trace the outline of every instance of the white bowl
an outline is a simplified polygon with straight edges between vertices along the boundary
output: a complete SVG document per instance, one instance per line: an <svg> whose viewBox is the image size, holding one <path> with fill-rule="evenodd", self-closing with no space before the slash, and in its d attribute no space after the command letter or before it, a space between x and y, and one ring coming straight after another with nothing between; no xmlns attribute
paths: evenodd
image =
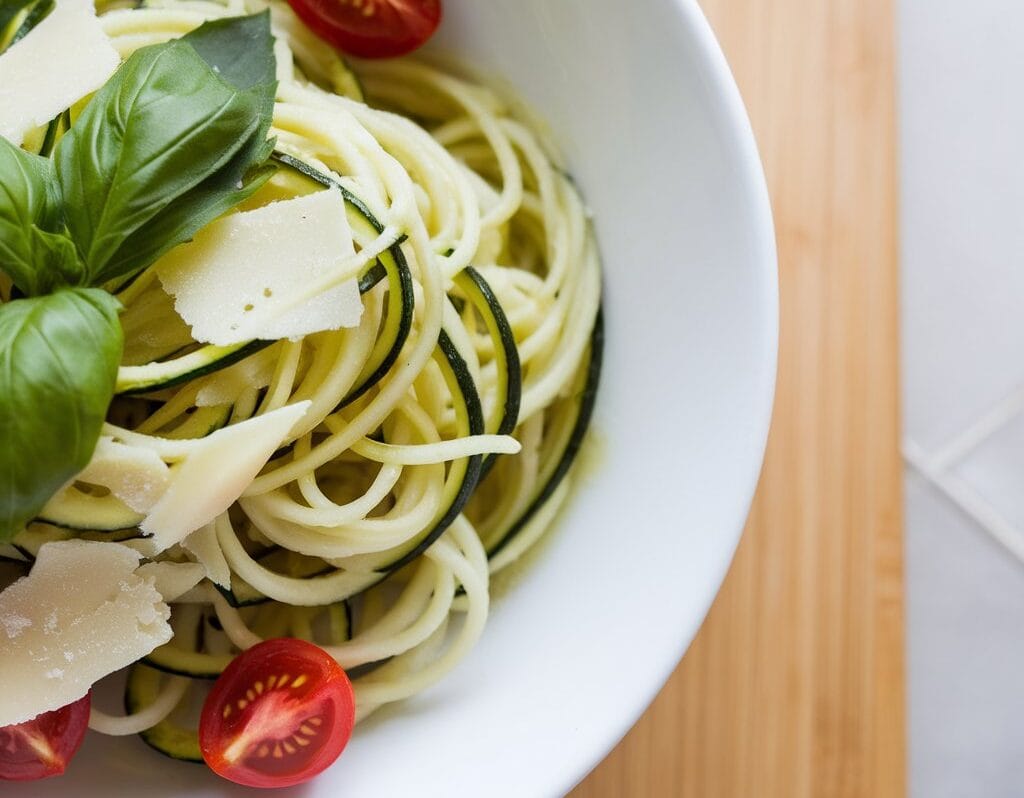
<svg viewBox="0 0 1024 798"><path fill-rule="evenodd" d="M726 63L701 12L693 0L447 0L441 46L511 83L548 122L594 212L606 268L606 362L595 423L601 454L543 554L495 608L481 645L443 684L361 726L341 761L312 784L284 794L360 798L534 798L564 794L608 752L652 700L692 639L725 573L746 516L761 462L771 407L777 339L777 291L773 232L767 195L752 133ZM136 740L112 740L91 735L65 778L3 790L7 794L98 796L249 795L196 766L169 762Z"/></svg>

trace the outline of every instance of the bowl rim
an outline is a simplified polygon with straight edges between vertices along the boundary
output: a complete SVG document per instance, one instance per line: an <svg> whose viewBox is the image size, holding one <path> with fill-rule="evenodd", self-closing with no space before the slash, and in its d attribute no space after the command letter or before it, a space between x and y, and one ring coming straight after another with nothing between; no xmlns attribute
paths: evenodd
<svg viewBox="0 0 1024 798"><path fill-rule="evenodd" d="M678 12L680 28L691 33L695 48L708 68L706 76L712 95L721 99L720 113L727 124L731 147L737 155L737 181L751 201L752 239L757 249L750 262L763 286L761 324L756 340L760 342L761 381L750 401L757 408L751 421L750 452L744 463L742 500L735 503L734 521L722 531L711 582L715 587L704 596L698 612L689 611L691 621L660 663L660 676L649 684L646 696L628 716L611 725L603 745L594 751L594 758L580 770L577 765L571 778L563 778L558 795L567 795L601 764L648 710L680 663L704 621L732 563L748 518L764 462L774 404L778 366L779 320L779 273L774 221L767 182L752 125L735 78L708 18L695 0L668 0L668 4Z"/></svg>

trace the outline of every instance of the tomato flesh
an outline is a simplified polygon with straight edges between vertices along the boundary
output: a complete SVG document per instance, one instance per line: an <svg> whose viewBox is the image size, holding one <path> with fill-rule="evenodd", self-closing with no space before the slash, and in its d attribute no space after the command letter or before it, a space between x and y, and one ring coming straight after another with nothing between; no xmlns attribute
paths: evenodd
<svg viewBox="0 0 1024 798"><path fill-rule="evenodd" d="M337 662L318 646L298 639L281 638L263 642L237 656L218 679L205 702L200 719L199 742L205 761L218 775L243 785L255 787L285 787L309 781L335 761L347 744L354 725L355 703L351 682Z"/></svg>
<svg viewBox="0 0 1024 798"><path fill-rule="evenodd" d="M16 781L31 781L63 774L68 764L81 745L87 728L92 697L88 694L80 700L57 710L44 713L27 722L0 728L0 779Z"/></svg>
<svg viewBox="0 0 1024 798"><path fill-rule="evenodd" d="M442 13L441 0L289 0L290 5L302 21L324 40L347 53L366 58L383 58L404 55L419 47L431 36L440 24Z"/></svg>

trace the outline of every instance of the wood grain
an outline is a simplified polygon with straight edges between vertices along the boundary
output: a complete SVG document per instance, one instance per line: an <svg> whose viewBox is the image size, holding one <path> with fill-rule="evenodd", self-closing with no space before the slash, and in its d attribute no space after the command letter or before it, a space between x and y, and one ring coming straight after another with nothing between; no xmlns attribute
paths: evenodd
<svg viewBox="0 0 1024 798"><path fill-rule="evenodd" d="M723 44L748 105L768 174L779 241L782 321L778 396L766 465L746 534L724 587L693 647L655 704L615 752L572 794L573 798L671 797L694 798L897 798L906 794L903 625L901 464L898 451L897 222L892 0L704 0L703 4Z"/></svg>

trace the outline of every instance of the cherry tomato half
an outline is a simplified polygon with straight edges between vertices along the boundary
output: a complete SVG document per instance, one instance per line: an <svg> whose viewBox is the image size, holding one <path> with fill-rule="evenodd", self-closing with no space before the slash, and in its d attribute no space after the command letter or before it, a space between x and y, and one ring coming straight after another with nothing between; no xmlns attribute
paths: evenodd
<svg viewBox="0 0 1024 798"><path fill-rule="evenodd" d="M63 774L68 764L80 747L87 729L92 697L88 694L81 699L60 709L44 713L27 722L0 728L0 779L18 781L30 781Z"/></svg>
<svg viewBox="0 0 1024 798"><path fill-rule="evenodd" d="M204 704L200 719L199 744L206 763L220 776L243 785L255 787L285 787L309 781L335 761L349 741L354 723L354 693L346 673L331 656L315 645L302 640L283 638L264 641L236 657L215 683Z"/></svg>
<svg viewBox="0 0 1024 798"><path fill-rule="evenodd" d="M422 45L434 32L440 23L442 14L441 0L289 0L290 5L303 22L325 41L350 54L367 58L385 58L406 54Z"/></svg>

